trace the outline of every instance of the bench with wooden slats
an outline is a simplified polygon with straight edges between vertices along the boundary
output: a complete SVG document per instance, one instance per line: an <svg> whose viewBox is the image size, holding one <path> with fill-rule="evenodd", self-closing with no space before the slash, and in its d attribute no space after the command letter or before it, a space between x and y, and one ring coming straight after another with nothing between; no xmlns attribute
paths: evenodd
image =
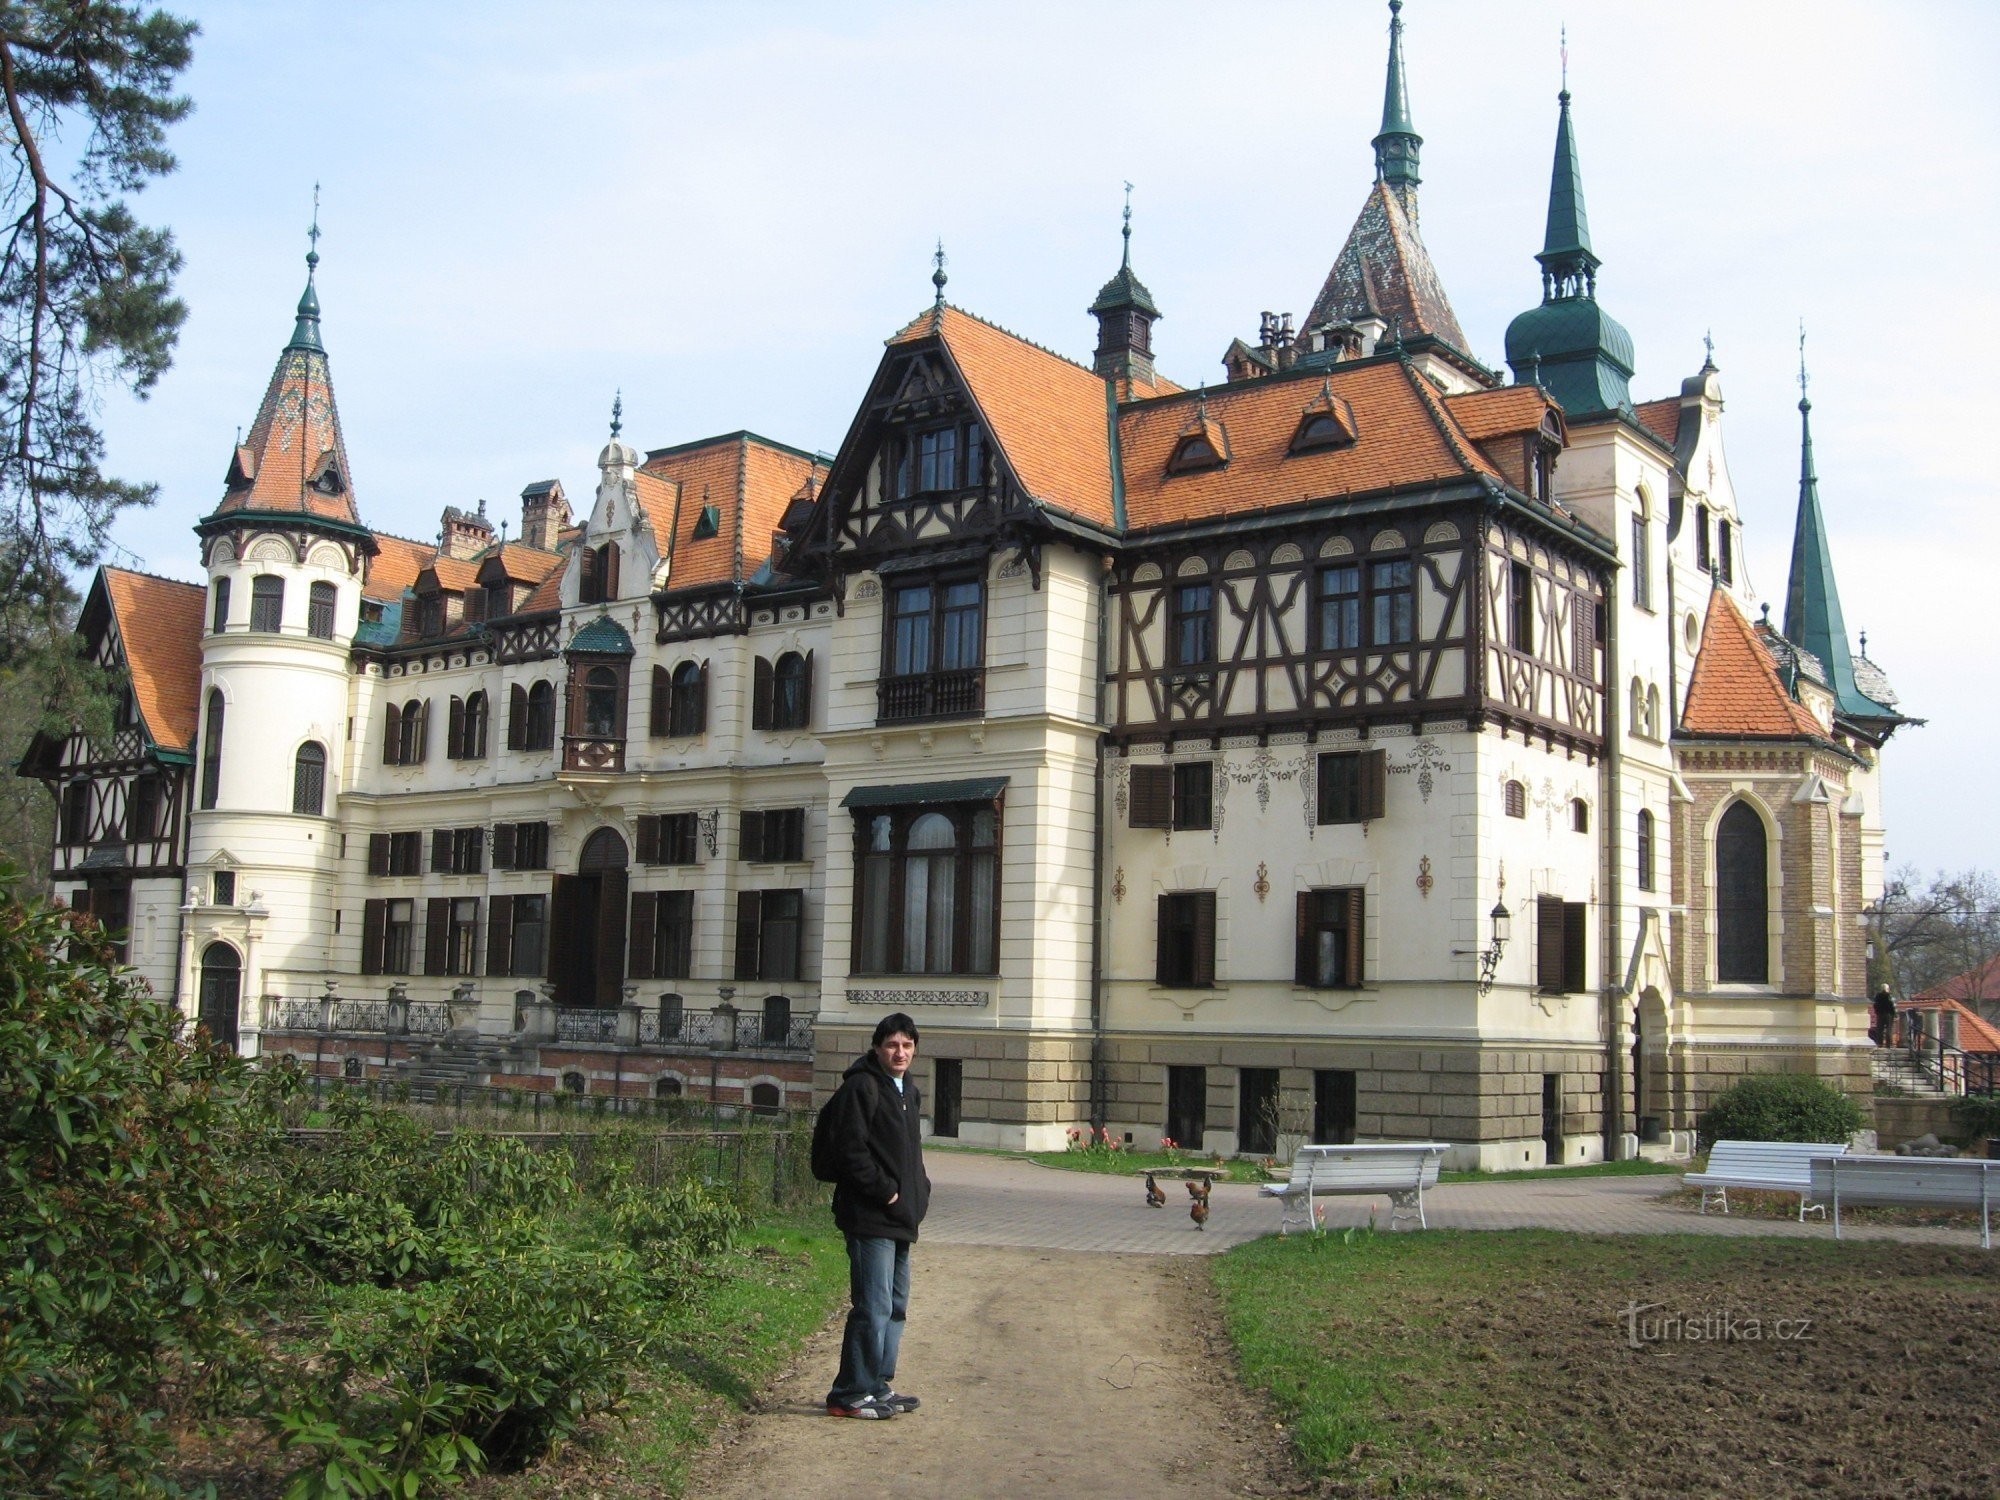
<svg viewBox="0 0 2000 1500"><path fill-rule="evenodd" d="M1318 1196L1383 1194L1391 1200L1390 1227L1400 1218L1413 1217L1427 1229L1423 1192L1437 1183L1442 1157L1448 1147L1441 1143L1387 1143L1339 1146L1304 1146L1293 1157L1288 1182L1263 1185L1260 1194L1278 1199L1281 1210L1280 1234L1286 1234L1295 1222L1310 1228L1316 1224L1312 1200Z"/></svg>
<svg viewBox="0 0 2000 1500"><path fill-rule="evenodd" d="M1842 1204L1975 1209L1980 1215L1981 1249L1992 1249L1990 1215L1994 1201L2000 1198L2000 1161L1969 1159L1846 1155L1813 1160L1810 1170L1812 1194L1831 1203L1836 1238L1840 1237Z"/></svg>
<svg viewBox="0 0 2000 1500"><path fill-rule="evenodd" d="M1810 1165L1813 1159L1845 1155L1849 1149L1845 1143L1779 1142L1719 1140L1713 1144L1704 1171L1684 1175L1684 1185L1702 1188L1701 1213L1705 1213L1712 1202L1717 1202L1726 1215L1728 1211L1727 1188L1796 1193L1800 1196L1799 1218L1802 1223L1808 1211L1825 1212L1825 1206L1812 1191Z"/></svg>

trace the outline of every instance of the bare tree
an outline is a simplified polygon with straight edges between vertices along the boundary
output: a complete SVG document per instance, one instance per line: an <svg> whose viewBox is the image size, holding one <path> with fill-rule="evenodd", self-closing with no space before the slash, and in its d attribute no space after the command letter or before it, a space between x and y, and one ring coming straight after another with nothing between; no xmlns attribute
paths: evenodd
<svg viewBox="0 0 2000 1500"><path fill-rule="evenodd" d="M1891 872L1872 922L1874 940L1870 987L1886 983L1896 995L1908 998L1976 968L2000 953L2000 878L1987 871L1938 872L1926 880L1915 867L1905 865Z"/></svg>

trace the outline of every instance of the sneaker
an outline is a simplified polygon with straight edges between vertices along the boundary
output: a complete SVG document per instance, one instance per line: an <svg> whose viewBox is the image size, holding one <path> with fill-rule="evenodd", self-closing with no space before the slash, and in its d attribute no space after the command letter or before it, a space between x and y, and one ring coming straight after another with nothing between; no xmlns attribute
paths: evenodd
<svg viewBox="0 0 2000 1500"><path fill-rule="evenodd" d="M828 1416L872 1420L887 1420L897 1415L898 1408L888 1403L869 1396L865 1396L851 1404L843 1404L830 1400L825 1404Z"/></svg>
<svg viewBox="0 0 2000 1500"><path fill-rule="evenodd" d="M879 1399L882 1405L891 1408L900 1413L909 1413L918 1410L921 1405L919 1398L893 1391Z"/></svg>

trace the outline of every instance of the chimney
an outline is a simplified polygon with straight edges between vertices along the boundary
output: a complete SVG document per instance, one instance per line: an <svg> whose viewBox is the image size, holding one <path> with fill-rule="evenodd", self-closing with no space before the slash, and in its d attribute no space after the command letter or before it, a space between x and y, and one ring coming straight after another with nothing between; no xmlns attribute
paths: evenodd
<svg viewBox="0 0 2000 1500"><path fill-rule="evenodd" d="M494 530L484 513L483 500L476 514L463 511L454 506L446 506L441 519L441 555L455 559L468 559L491 547L494 541Z"/></svg>
<svg viewBox="0 0 2000 1500"><path fill-rule="evenodd" d="M571 512L558 479L532 483L522 493L523 514L521 544L534 549L551 552L556 550L560 533L571 524Z"/></svg>

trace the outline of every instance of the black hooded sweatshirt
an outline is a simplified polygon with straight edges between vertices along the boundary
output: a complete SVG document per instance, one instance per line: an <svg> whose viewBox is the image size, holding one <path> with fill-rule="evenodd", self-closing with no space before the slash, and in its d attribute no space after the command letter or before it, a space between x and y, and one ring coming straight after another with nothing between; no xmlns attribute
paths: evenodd
<svg viewBox="0 0 2000 1500"><path fill-rule="evenodd" d="M902 1092L872 1050L847 1068L842 1084L828 1104L830 1134L839 1168L832 1209L837 1227L852 1235L914 1242L928 1206L930 1186L922 1161L919 1091L913 1077L906 1074Z"/></svg>

